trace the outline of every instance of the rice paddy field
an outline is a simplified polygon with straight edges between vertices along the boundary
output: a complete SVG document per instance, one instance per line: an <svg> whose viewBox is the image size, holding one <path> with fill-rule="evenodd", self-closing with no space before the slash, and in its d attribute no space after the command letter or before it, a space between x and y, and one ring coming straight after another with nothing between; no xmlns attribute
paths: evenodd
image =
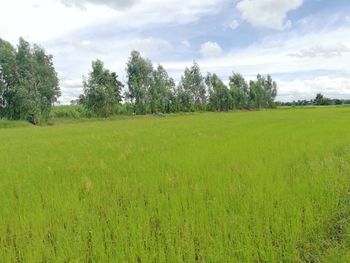
<svg viewBox="0 0 350 263"><path fill-rule="evenodd" d="M132 117L119 120L78 122L69 124L38 127L0 122L0 262L350 262L350 107L326 107L303 109L282 109L251 112L203 113L157 117Z"/></svg>

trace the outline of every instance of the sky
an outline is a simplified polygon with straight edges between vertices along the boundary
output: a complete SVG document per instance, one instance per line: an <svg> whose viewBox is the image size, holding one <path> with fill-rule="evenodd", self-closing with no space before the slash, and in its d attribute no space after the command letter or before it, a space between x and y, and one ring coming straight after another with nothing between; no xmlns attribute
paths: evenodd
<svg viewBox="0 0 350 263"><path fill-rule="evenodd" d="M99 59L105 61L105 66L119 75L120 80L126 81L125 66L131 51L135 49L154 63L163 65L175 80L179 81L185 67L190 67L194 60L199 63L203 74L215 71L225 82L233 72L241 73L249 80L255 78L256 74L269 74L277 81L279 89L278 101L288 101L313 98L319 91L330 98L350 98L350 0L0 0L0 37L16 45L20 36L43 47L53 56L54 64L59 76L62 93L61 104L67 104L82 93L82 80L89 72L92 60Z"/></svg>

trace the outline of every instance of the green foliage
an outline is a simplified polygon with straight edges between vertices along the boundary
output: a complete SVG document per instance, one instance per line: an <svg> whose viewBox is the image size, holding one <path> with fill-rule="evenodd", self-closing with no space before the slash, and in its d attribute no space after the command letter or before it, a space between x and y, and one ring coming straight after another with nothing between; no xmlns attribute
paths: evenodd
<svg viewBox="0 0 350 263"><path fill-rule="evenodd" d="M323 105L324 103L324 96L322 94L318 93L316 96L315 101L314 99L314 104L317 105Z"/></svg>
<svg viewBox="0 0 350 263"><path fill-rule="evenodd" d="M313 100L301 100L289 102L276 102L276 105L279 106L302 106L323 105L321 106L335 105L339 106L340 105L348 105L350 104L350 100L344 99L334 99L324 98L324 97L321 93L317 94L315 99Z"/></svg>
<svg viewBox="0 0 350 263"><path fill-rule="evenodd" d="M182 76L180 86L182 91L188 94L188 96L190 99L190 104L197 110L202 110L205 108L206 100L206 89L203 76L202 76L199 65L195 62L194 62L192 66L190 68L186 68L184 72L184 75Z"/></svg>
<svg viewBox="0 0 350 263"><path fill-rule="evenodd" d="M258 109L262 108L266 105L266 101L264 100L265 96L264 90L261 82L257 81L250 81L249 87L249 107Z"/></svg>
<svg viewBox="0 0 350 263"><path fill-rule="evenodd" d="M126 68L128 92L126 94L126 98L135 105L134 112L138 114L143 114L147 113L147 103L150 98L149 90L152 86L154 81L153 76L153 66L150 60L142 58L140 53L137 51L132 51Z"/></svg>
<svg viewBox="0 0 350 263"><path fill-rule="evenodd" d="M325 256L334 261L349 262L348 250L349 238L349 151L350 139L348 135L350 107L329 107L325 108L271 110L250 112L168 115L164 119L147 116L127 118L122 121L100 121L48 127L0 129L1 146L0 157L0 204L1 208L0 227L0 257L3 262L237 262L325 262Z"/></svg>
<svg viewBox="0 0 350 263"><path fill-rule="evenodd" d="M232 97L233 103L232 101L233 105L232 105L234 109L239 109L248 108L249 106L249 97L250 91L248 85L246 81L241 74L235 73L233 73L231 77L230 75L229 82L230 92Z"/></svg>
<svg viewBox="0 0 350 263"><path fill-rule="evenodd" d="M178 87L177 94L177 100L178 106L177 108L179 112L187 112L194 111L194 107L192 103L192 99L190 94L186 91L184 90L180 87Z"/></svg>
<svg viewBox="0 0 350 263"><path fill-rule="evenodd" d="M73 120L76 119L80 119L92 117L90 112L86 110L86 108L81 105L75 105L73 106L57 106L53 107L51 112L50 115L50 119L69 119Z"/></svg>
<svg viewBox="0 0 350 263"><path fill-rule="evenodd" d="M249 86L241 74L233 73L229 79L229 90L224 84L217 75L208 73L206 79L206 83L209 93L209 109L216 111L224 111L238 109L249 109L271 108L275 106L274 101L277 94L277 84L272 79L268 74L267 78L258 75L256 81L251 81Z"/></svg>
<svg viewBox="0 0 350 263"><path fill-rule="evenodd" d="M232 95L229 90L224 84L220 78L215 74L212 74L208 73L208 74L205 81L209 91L209 108L214 111L227 111L231 109L232 109L232 104L233 102Z"/></svg>
<svg viewBox="0 0 350 263"><path fill-rule="evenodd" d="M167 71L160 65L158 65L157 69L153 71L153 81L150 87L149 92L149 98L150 112L153 113L161 112L164 113L169 113L173 111L175 102L172 93L175 88L175 83L173 79L169 77Z"/></svg>
<svg viewBox="0 0 350 263"><path fill-rule="evenodd" d="M333 100L325 97L320 93L319 92L316 96L315 101L314 99L314 104L317 105L332 105L336 104L338 105L342 104L340 100Z"/></svg>
<svg viewBox="0 0 350 263"><path fill-rule="evenodd" d="M60 95L59 83L57 75L52 62L52 56L46 54L44 49L36 45L31 45L21 38L16 49L7 42L0 39L0 117L5 117L9 119L25 119L30 115L36 118L47 118L49 114L52 105Z"/></svg>
<svg viewBox="0 0 350 263"><path fill-rule="evenodd" d="M249 103L250 107L257 108L271 108L275 106L274 101L277 95L277 82L273 81L270 75L269 75L265 78L259 74L257 75L257 79L256 81L252 81L250 82Z"/></svg>
<svg viewBox="0 0 350 263"><path fill-rule="evenodd" d="M209 73L205 79L202 75L199 65L195 62L190 68L186 68L178 86L175 85L175 81L170 77L164 67L159 64L155 70L151 62L148 58L143 58L138 51L132 51L126 67L127 81L127 89L125 93L125 105L120 112L130 114L149 114L202 111L206 110L219 111L227 111L236 109L253 108L269 108L274 106L274 102L277 92L277 86L270 76L264 77L258 75L258 79L249 86L241 74L234 73L230 78L229 89L216 74ZM112 97L104 89L95 84L96 88L92 88L89 82L84 84L86 90L92 91L88 100L86 94L80 96L77 100L72 101L72 105L83 104L87 106L96 113L102 112L101 116L111 114L113 102L108 103L108 110L106 110L106 103L107 99ZM117 86L121 88L121 83ZM102 70L95 70L98 72Z"/></svg>
<svg viewBox="0 0 350 263"><path fill-rule="evenodd" d="M334 99L334 104L337 105L342 105L344 102L340 99Z"/></svg>
<svg viewBox="0 0 350 263"><path fill-rule="evenodd" d="M126 67L127 83L127 88L124 99L122 95L124 85L118 80L118 76L113 72L105 68L103 62L98 60L92 62L92 70L83 82L84 93L77 99L72 101L72 105L83 105L89 113L84 115L107 117L116 114L148 114L203 111L207 110L218 111L225 111L248 108L269 108L274 107L274 101L277 94L277 85L270 76L266 78L259 75L256 81L251 81L249 87L242 75L235 73L229 78L229 89L216 74L208 73L207 79L202 76L199 65L195 62L190 68L186 68L178 86L168 74L164 67L160 65L155 69L149 59L143 58L139 52L132 51ZM46 54L44 50L36 45L31 45L21 38L18 47L14 48L7 42L0 39L0 117L11 119L24 119L29 118L35 120L42 118L47 119L50 115L51 106L60 95L57 76L52 61L52 56ZM74 111L68 113L73 119L82 114Z"/></svg>
<svg viewBox="0 0 350 263"><path fill-rule="evenodd" d="M84 90L84 97L81 99L85 107L94 114L100 116L106 117L113 114L113 109L122 99L121 94L121 90L123 85L118 79L116 73L110 71L104 68L103 61L97 60L92 63L92 70L89 74L88 80L83 82Z"/></svg>

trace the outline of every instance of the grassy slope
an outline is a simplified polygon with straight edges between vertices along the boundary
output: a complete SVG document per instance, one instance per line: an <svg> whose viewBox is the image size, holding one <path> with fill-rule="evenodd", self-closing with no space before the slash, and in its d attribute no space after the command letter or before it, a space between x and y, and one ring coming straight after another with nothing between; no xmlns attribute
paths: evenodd
<svg viewBox="0 0 350 263"><path fill-rule="evenodd" d="M316 108L312 109L293 109L252 112L199 114L161 118L147 117L106 122L91 122L33 129L17 128L0 130L1 145L0 152L0 257L6 262L14 261L35 262L52 259L59 261L134 261L150 262L171 261L250 262L254 261L287 262L348 259L347 224L349 210L350 108Z"/></svg>

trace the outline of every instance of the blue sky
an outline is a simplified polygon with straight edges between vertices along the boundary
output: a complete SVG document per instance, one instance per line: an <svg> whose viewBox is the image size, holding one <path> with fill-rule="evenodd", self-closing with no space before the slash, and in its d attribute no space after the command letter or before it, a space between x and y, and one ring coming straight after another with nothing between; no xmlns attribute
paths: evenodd
<svg viewBox="0 0 350 263"><path fill-rule="evenodd" d="M102 59L108 68L118 73L121 79L125 81L125 64L132 49L137 49L156 64L161 62L176 80L180 79L183 70L195 60L201 65L202 73L217 72L226 82L232 71L242 73L248 80L254 78L257 73L270 74L279 82L279 100L284 101L313 98L317 92L321 92L330 97L350 98L350 4L348 0L166 0L26 0L4 0L0 13L0 37L16 44L20 36L43 46L49 53L53 54L55 66L59 74L62 92L61 103L68 103L82 92L82 76L87 75L92 61L97 58Z"/></svg>

